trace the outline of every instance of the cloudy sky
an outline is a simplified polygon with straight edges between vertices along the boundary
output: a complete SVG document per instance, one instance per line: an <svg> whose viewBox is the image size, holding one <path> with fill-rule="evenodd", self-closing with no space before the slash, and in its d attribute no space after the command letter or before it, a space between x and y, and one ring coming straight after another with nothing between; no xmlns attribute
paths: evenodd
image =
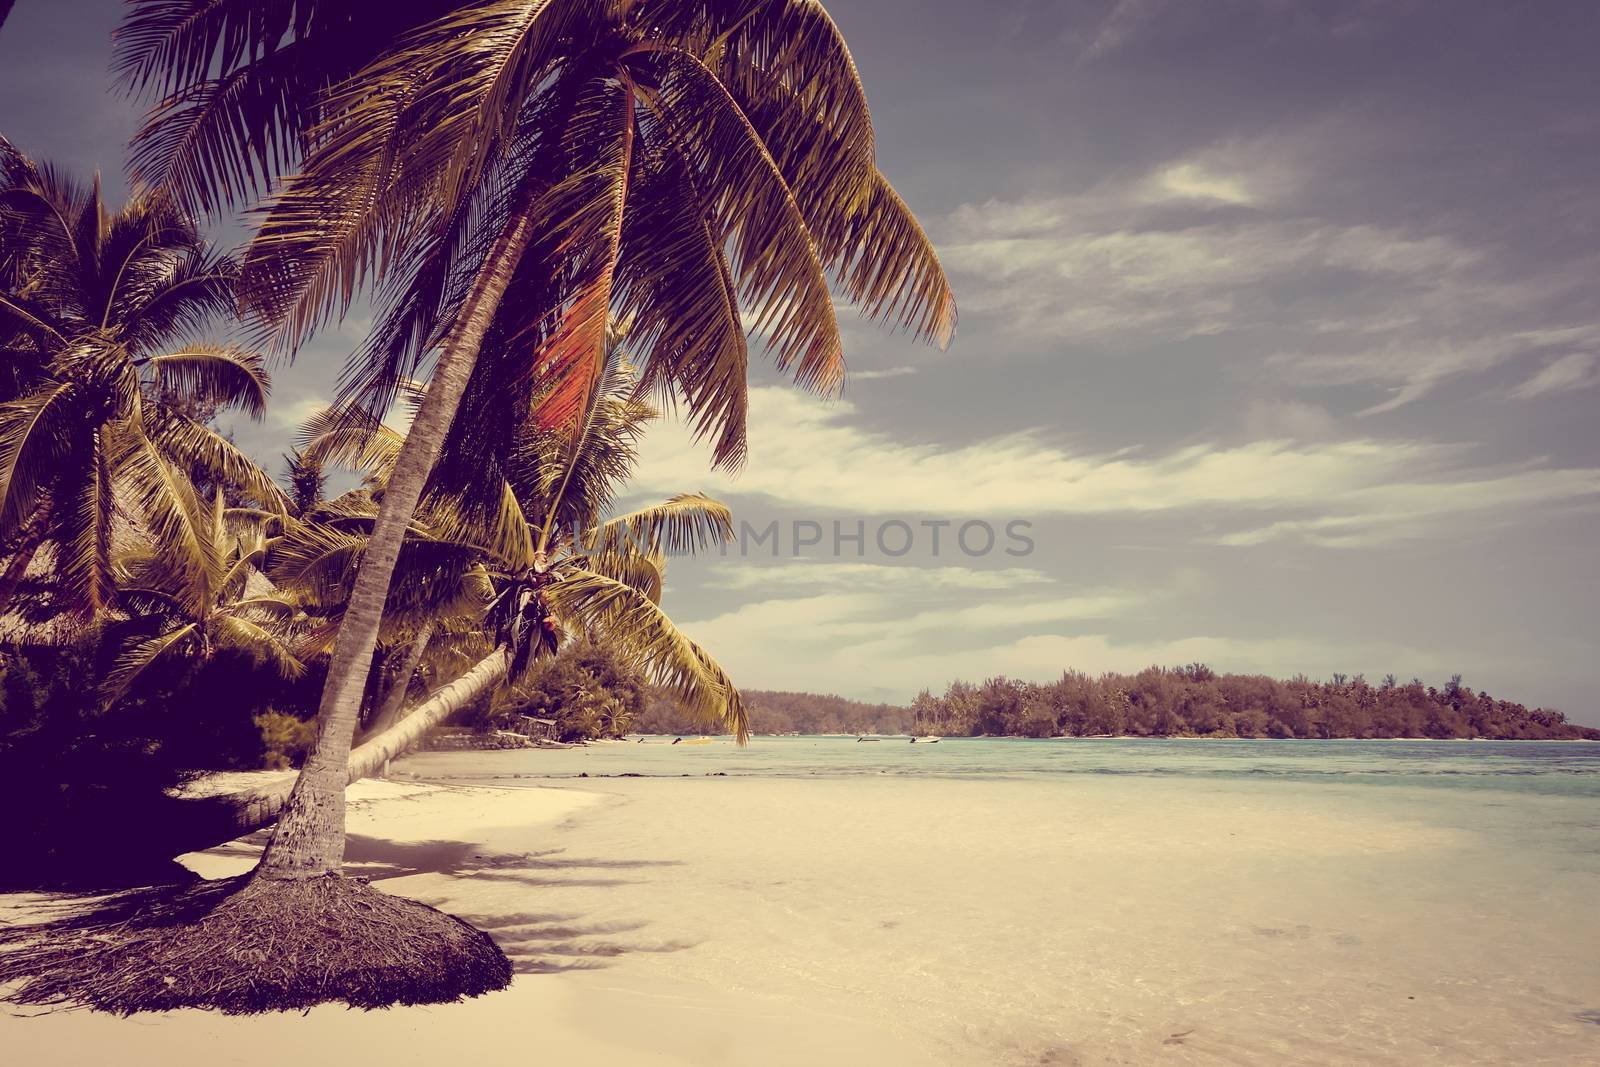
<svg viewBox="0 0 1600 1067"><path fill-rule="evenodd" d="M640 498L699 488L724 497L754 532L777 520L779 538L673 566L668 608L747 685L900 700L958 677L1050 678L1068 666L1094 672L1202 660L1224 670L1448 677L1600 724L1595 657L1600 621L1600 430L1593 415L1600 400L1600 83L1591 60L1600 7L1583 1L1525 6L1470 0L990 0L830 0L863 72L877 125L881 164L933 233L958 291L961 330L943 353L848 320L851 380L841 400L812 399L763 372L753 383L750 464L736 479L709 473L707 455L670 424L654 435L636 489ZM32 154L115 174L136 111L108 90L106 36L118 16L115 0L20 1L0 33L0 131ZM237 438L273 468L301 416L321 400L363 323L353 319L277 372L274 411Z"/></svg>

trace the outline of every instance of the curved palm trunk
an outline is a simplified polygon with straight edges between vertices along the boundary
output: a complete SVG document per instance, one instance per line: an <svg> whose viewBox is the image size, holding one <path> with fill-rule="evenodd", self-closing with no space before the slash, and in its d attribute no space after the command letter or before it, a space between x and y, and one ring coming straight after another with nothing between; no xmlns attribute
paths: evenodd
<svg viewBox="0 0 1600 1067"><path fill-rule="evenodd" d="M457 679L437 691L392 728L370 738L348 756L345 771L345 785L367 777L417 744L429 730L493 689L507 676L510 663L509 649L502 645ZM161 819L162 849L166 857L213 847L267 826L289 805L296 781L267 790L176 802L169 818Z"/></svg>
<svg viewBox="0 0 1600 1067"><path fill-rule="evenodd" d="M393 726L399 719L407 697L411 680L415 674L433 634L433 622L423 624L406 650L396 677L384 692L367 734L371 738Z"/></svg>
<svg viewBox="0 0 1600 1067"><path fill-rule="evenodd" d="M363 743L350 754L347 769L349 782L370 776L419 742L427 733L455 712L467 706L499 684L508 674L511 661L510 648L502 645L457 680L442 688L393 726Z"/></svg>
<svg viewBox="0 0 1600 1067"><path fill-rule="evenodd" d="M447 339L427 391L401 449L363 558L336 641L319 712L320 727L317 739L257 871L258 878L299 879L340 871L344 849L346 767L390 582L406 530L468 384L482 341L533 229L527 210L514 216L489 253Z"/></svg>

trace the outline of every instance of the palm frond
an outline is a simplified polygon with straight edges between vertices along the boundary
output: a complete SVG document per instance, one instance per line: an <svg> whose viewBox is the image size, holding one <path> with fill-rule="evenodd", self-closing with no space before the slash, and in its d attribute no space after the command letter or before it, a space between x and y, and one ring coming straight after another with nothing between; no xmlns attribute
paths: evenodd
<svg viewBox="0 0 1600 1067"><path fill-rule="evenodd" d="M535 207L535 215L552 231L560 235L559 244L571 260L574 277L573 294L535 360L541 393L536 411L544 426L564 428L579 420L587 408L602 370L631 174L634 166L636 92L630 81L619 87L601 83L582 103L568 134L583 145L583 157L593 162L571 178L554 187Z"/></svg>
<svg viewBox="0 0 1600 1067"><path fill-rule="evenodd" d="M178 582L192 592L197 604L209 603L211 580L219 568L218 549L210 534L209 520L190 480L161 455L154 445L140 433L125 434L120 456L114 461L120 477L125 480L132 501L156 542L166 550L166 557Z"/></svg>
<svg viewBox="0 0 1600 1067"><path fill-rule="evenodd" d="M292 168L310 131L326 114L320 96L344 82L411 32L452 9L452 0L409 0L405 3L373 4L365 0L133 0L115 36L115 69L122 83L136 94L156 94L159 102L134 142L134 176L149 184L171 189L182 202L210 211L247 201Z"/></svg>
<svg viewBox="0 0 1600 1067"><path fill-rule="evenodd" d="M661 603L664 581L664 556L630 550L615 552L589 552L582 555L582 563L586 569L634 588L657 604Z"/></svg>
<svg viewBox="0 0 1600 1067"><path fill-rule="evenodd" d="M52 515L55 525L55 573L74 608L91 613L99 613L113 597L112 518L115 512L113 471L104 447L95 447L90 455L61 470L61 476L52 490Z"/></svg>
<svg viewBox="0 0 1600 1067"><path fill-rule="evenodd" d="M304 672L305 666L278 634L259 624L235 614L219 613L210 618L214 629L213 637L219 645L249 655L258 662L263 662L276 668L281 677L292 680Z"/></svg>
<svg viewBox="0 0 1600 1067"><path fill-rule="evenodd" d="M670 690L690 714L703 723L716 723L733 732L741 745L748 739L749 722L740 694L724 671L706 651L680 631L653 601L629 585L580 568L564 568L559 580L549 587L546 594L559 618L582 627L645 670L655 683Z"/></svg>
<svg viewBox="0 0 1600 1067"><path fill-rule="evenodd" d="M870 151L805 103L804 95L762 69L726 63L722 71L742 109L759 132L793 191L822 256L848 298L871 319L890 318L913 332L914 336L947 346L956 326L955 300L934 248L909 209L877 168Z"/></svg>
<svg viewBox="0 0 1600 1067"><path fill-rule="evenodd" d="M726 543L734 534L731 512L726 505L703 494L679 494L662 503L638 509L605 521L589 539L586 548L599 553L618 553L630 550L646 554L687 555L709 546Z"/></svg>
<svg viewBox="0 0 1600 1067"><path fill-rule="evenodd" d="M775 160L726 87L698 57L671 48L632 60L661 82L660 92L644 94L658 118L659 136L678 142L683 155L700 163L702 184L723 194L723 219L733 248L732 269L746 305L754 310L749 326L762 336L780 369L793 368L797 383L820 392L835 392L844 376L843 354L832 299L821 259L800 207Z"/></svg>
<svg viewBox="0 0 1600 1067"><path fill-rule="evenodd" d="M680 393L687 405L695 439L715 435L713 467L739 468L747 452L746 436L748 349L736 285L724 251L727 235L676 144L668 143L641 173L632 194L617 272L619 294L614 313L629 323L628 348L643 354L640 391L656 390L667 401Z"/></svg>
<svg viewBox="0 0 1600 1067"><path fill-rule="evenodd" d="M273 176L287 171L298 157L301 108L314 85L303 66L311 50L291 41L274 52L209 79L183 86L158 99L133 137L129 172L134 179L155 187L169 189L186 205L209 213L254 197L266 191ZM182 65L157 62L160 46L143 51L141 67L148 70ZM134 43L125 33L118 36L126 55ZM174 7L173 3L158 0L145 6Z"/></svg>
<svg viewBox="0 0 1600 1067"><path fill-rule="evenodd" d="M381 422L379 418L359 409L330 407L314 413L303 426L300 437L303 458L307 462L322 466L333 465L367 473L380 485L387 483L404 443L404 436Z"/></svg>
<svg viewBox="0 0 1600 1067"><path fill-rule="evenodd" d="M184 645L196 635L198 627L190 622L162 635L133 643L118 657L104 682L102 691L107 704L113 704L126 695L133 684L143 673L157 662L180 651Z"/></svg>
<svg viewBox="0 0 1600 1067"><path fill-rule="evenodd" d="M145 433L161 452L187 471L202 472L219 481L236 487L267 510L276 515L288 514L289 502L281 487L239 448L213 429L173 412L157 409L147 421Z"/></svg>
<svg viewBox="0 0 1600 1067"><path fill-rule="evenodd" d="M239 408L256 420L263 416L271 381L261 356L235 346L192 343L183 350L150 357L147 362L159 388L185 400L208 401Z"/></svg>

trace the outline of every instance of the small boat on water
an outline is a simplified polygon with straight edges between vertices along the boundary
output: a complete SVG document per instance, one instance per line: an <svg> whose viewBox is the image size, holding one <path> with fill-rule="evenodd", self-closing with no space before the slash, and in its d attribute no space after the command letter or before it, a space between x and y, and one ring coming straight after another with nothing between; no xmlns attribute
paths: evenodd
<svg viewBox="0 0 1600 1067"><path fill-rule="evenodd" d="M713 738L705 736L694 738L686 738L680 737L674 740L671 744L698 745L705 745L713 743Z"/></svg>
<svg viewBox="0 0 1600 1067"><path fill-rule="evenodd" d="M935 736L930 735L926 736L914 736L910 738L911 743L936 743L943 739L939 736Z"/></svg>
<svg viewBox="0 0 1600 1067"><path fill-rule="evenodd" d="M857 743L866 742L875 742L880 741L883 739L878 737L859 736L857 739Z"/></svg>

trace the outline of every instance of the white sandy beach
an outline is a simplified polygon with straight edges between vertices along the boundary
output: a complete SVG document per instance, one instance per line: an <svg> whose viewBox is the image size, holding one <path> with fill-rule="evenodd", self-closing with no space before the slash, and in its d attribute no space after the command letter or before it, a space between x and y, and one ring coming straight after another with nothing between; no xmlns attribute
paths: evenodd
<svg viewBox="0 0 1600 1067"><path fill-rule="evenodd" d="M499 938L544 940L550 951L537 960L517 959L521 973L511 989L454 1005L361 1012L330 1005L300 1014L240 1017L188 1010L123 1019L81 1010L0 1014L0 1044L13 1064L234 1065L321 1064L329 1049L352 1050L383 1064L504 1063L543 1062L646 1065L847 1062L864 1055L876 1062L923 1062L900 1036L863 1020L766 1001L734 991L657 975L631 977L585 965L617 955L611 934L628 929L628 923L550 913L538 884L512 856L549 852L556 827L608 797L574 789L540 788L507 790L365 781L351 787L349 874L368 875L390 892L414 897L491 927ZM255 838L182 859L205 877L225 877L250 869L260 851ZM604 913L605 866L534 862L536 870L552 870L549 882L581 890L595 912ZM17 922L39 914L46 895L0 895L0 921ZM224 791L270 780L271 775L218 775L204 789ZM670 945L640 945L627 951L672 950Z"/></svg>
<svg viewBox="0 0 1600 1067"><path fill-rule="evenodd" d="M354 786L349 871L473 921L495 934L520 971L512 989L458 1005L367 1013L326 1006L301 1015L229 1018L193 1011L121 1020L82 1011L0 1021L0 1041L18 1064L319 1064L329 1048L387 1064L558 1062L572 1064L1096 1064L1573 1065L1600 1050L1600 941L1592 912L1593 866L1552 857L1535 825L1563 834L1593 819L1593 801L1425 790L1239 783L1216 785L1106 776L1044 781L893 778L705 777L603 778L512 788L371 782ZM453 753L412 758L400 768L424 776L517 766L518 755ZM256 846L238 843L186 860L210 877L239 872L252 863ZM552 753L575 768L615 753Z"/></svg>

